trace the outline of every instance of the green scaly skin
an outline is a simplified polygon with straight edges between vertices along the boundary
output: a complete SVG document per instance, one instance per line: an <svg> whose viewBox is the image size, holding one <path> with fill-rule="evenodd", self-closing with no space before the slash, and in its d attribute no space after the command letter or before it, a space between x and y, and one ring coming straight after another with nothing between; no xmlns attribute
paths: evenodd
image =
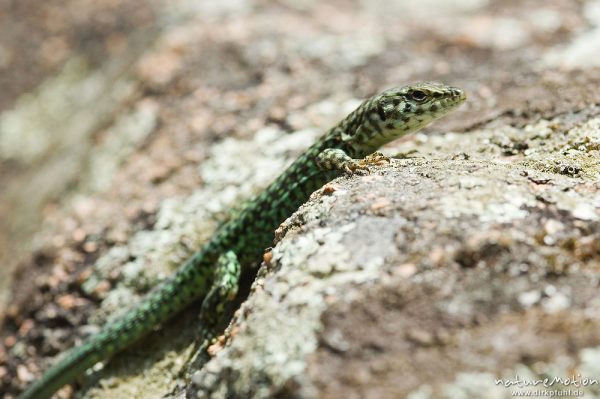
<svg viewBox="0 0 600 399"><path fill-rule="evenodd" d="M21 395L20 399L39 399L48 398L62 386L73 381L96 363L106 361L115 354L123 350L193 302L205 296L209 291L214 279L214 267L220 255L232 252L243 267L250 268L259 261L265 247L270 246L274 229L307 200L310 194L334 178L347 173L354 173L366 169L365 164L359 160L373 153L381 146L402 136L417 131L434 120L448 113L465 101L466 97L462 90L441 84L419 83L389 90L368 99L309 148L257 197L246 205L239 215L220 228L203 248L186 261L173 276L151 291L144 300L127 313L122 319L106 326L103 330L80 346L72 349Z"/></svg>

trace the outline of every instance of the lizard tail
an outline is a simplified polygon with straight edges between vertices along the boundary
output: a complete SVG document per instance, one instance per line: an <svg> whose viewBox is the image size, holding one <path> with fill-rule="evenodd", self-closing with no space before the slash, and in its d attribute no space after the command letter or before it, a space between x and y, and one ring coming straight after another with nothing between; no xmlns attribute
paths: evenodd
<svg viewBox="0 0 600 399"><path fill-rule="evenodd" d="M169 319L180 309L197 299L197 293L206 293L210 277L211 267L204 267L210 257L203 251L199 251L185 263L183 267L170 278L150 292L149 296L131 310L127 312L123 318L106 326L102 331L92 337L81 345L72 349L25 391L17 399L44 399L49 398L60 388L64 385L72 382L87 369L98 363L106 360L128 347L135 341L141 338L151 331L159 324Z"/></svg>

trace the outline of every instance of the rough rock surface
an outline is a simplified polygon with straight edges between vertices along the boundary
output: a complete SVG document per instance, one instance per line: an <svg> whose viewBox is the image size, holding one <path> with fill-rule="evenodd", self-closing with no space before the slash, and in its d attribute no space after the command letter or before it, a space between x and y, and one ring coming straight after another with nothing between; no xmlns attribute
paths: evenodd
<svg viewBox="0 0 600 399"><path fill-rule="evenodd" d="M70 397L76 388L84 398L204 397L441 398L509 398L515 392L542 388L509 386L517 376L527 381L575 376L586 398L600 397L599 384L581 384L585 378L600 380L600 301L596 292L600 276L600 61L600 1L385 1L148 1L138 8L119 0L38 2L17 0L0 5L0 352L0 393L11 399L60 353L82 340L165 277L206 240L228 213L271 181L302 150L367 96L381 89L418 80L440 80L465 88L470 99L460 110L427 130L384 149L396 158L364 177L341 177L320 190L276 231L274 244L247 299L218 344L211 348L212 360L187 383L180 378L197 330L197 308L192 308L75 387L65 387L57 397ZM575 389L557 382L548 390Z"/></svg>
<svg viewBox="0 0 600 399"><path fill-rule="evenodd" d="M597 294L600 253L600 198L598 190L600 128L598 117L569 130L561 130L561 117L549 122L540 122L518 131L518 143L511 141L507 128L471 130L468 134L439 136L413 147L420 152L415 158L396 161L366 177L337 179L321 191L282 225L270 264L230 329L235 332L226 347L193 379L196 384L213 398L242 397L414 397L511 397L511 391L494 383L496 378L514 379L515 370L529 378L543 372L565 376L572 369L590 378L597 376L599 360L597 319L600 315L600 299ZM507 147L519 151L506 156Z"/></svg>

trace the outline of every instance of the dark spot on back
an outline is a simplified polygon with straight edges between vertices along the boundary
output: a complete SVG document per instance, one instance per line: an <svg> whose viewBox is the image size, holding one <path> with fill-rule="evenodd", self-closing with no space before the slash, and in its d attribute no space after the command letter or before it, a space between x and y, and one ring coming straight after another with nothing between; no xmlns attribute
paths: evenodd
<svg viewBox="0 0 600 399"><path fill-rule="evenodd" d="M392 102L394 106L398 106L400 103L400 99L398 98L393 98Z"/></svg>
<svg viewBox="0 0 600 399"><path fill-rule="evenodd" d="M424 109L420 108L418 108L415 110L415 114L417 115L421 115L425 112Z"/></svg>
<svg viewBox="0 0 600 399"><path fill-rule="evenodd" d="M390 122L385 125L387 129L394 129L394 124Z"/></svg>
<svg viewBox="0 0 600 399"><path fill-rule="evenodd" d="M386 118L384 110L381 104L382 103L378 103L376 109L377 107L377 111L381 120L381 121L385 121Z"/></svg>
<svg viewBox="0 0 600 399"><path fill-rule="evenodd" d="M431 105L430 110L432 112L436 112L438 110L438 106L436 104L432 104L434 105Z"/></svg>

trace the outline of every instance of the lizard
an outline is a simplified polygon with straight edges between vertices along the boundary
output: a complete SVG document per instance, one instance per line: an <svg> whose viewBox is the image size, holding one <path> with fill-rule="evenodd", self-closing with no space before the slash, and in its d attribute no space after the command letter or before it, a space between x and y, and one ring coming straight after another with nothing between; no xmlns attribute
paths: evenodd
<svg viewBox="0 0 600 399"><path fill-rule="evenodd" d="M124 350L194 302L204 297L202 308L208 321L218 318L219 307L210 315L210 308L236 294L240 271L255 267L263 252L272 240L274 230L318 189L335 178L344 175L368 173L370 165L384 156L377 151L381 146L398 138L417 131L437 119L451 112L466 100L466 93L459 88L437 83L417 83L386 90L367 99L307 149L265 189L250 201L231 219L220 227L202 247L181 265L175 273L149 292L144 298L120 319L110 323L79 346L69 350L37 380L30 385L18 398L23 399L42 399L51 397L63 385L71 383L97 363L106 362L117 353Z"/></svg>

